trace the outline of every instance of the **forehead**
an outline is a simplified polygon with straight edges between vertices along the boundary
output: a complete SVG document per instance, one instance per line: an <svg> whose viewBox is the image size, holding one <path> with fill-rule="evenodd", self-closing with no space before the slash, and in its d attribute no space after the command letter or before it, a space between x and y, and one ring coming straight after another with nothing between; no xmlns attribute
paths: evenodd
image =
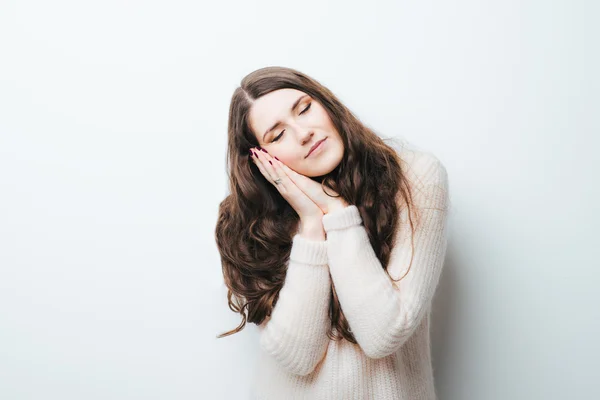
<svg viewBox="0 0 600 400"><path fill-rule="evenodd" d="M269 128L275 121L285 118L290 111L291 106L295 100L304 94L304 92L290 88L285 88L274 91L262 96L256 100L251 107L249 116L250 118L250 124L255 134L261 137L265 130Z"/></svg>

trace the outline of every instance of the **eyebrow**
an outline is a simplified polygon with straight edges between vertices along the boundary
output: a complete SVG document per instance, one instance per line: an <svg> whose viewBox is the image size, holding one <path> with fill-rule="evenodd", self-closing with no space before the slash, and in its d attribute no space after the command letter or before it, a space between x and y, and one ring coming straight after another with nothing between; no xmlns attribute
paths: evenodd
<svg viewBox="0 0 600 400"><path fill-rule="evenodd" d="M290 110L292 113L294 110L302 100L303 99L309 95L305 94L301 96L293 103L293 104ZM263 136L263 143L265 140L265 136L278 125L282 122L281 121L277 121L268 129L265 132Z"/></svg>

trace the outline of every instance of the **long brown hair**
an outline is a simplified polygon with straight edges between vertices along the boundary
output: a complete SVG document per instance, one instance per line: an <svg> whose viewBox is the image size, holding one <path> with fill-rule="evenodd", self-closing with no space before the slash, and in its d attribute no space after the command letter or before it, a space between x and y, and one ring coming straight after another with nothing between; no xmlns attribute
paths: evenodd
<svg viewBox="0 0 600 400"><path fill-rule="evenodd" d="M285 279L293 236L297 231L299 217L289 204L248 158L249 149L259 145L248 121L249 111L255 100L268 93L282 88L293 88L308 94L325 108L344 142L344 155L339 165L327 175L313 179L330 187L348 202L358 208L372 247L386 272L398 230L400 207L409 207L409 218L412 232L414 228L411 213L412 197L411 188L401 166L401 160L396 150L366 126L329 90L314 79L294 69L274 66L262 68L252 72L242 79L240 86L233 93L229 109L227 162L230 194L220 203L215 238L221 258L224 281L228 289L228 308L242 316L242 322L237 328L216 336L220 338L242 331L247 321L259 325L271 314ZM344 339L357 344L340 306L333 284L329 312L331 323L328 335L332 340Z"/></svg>

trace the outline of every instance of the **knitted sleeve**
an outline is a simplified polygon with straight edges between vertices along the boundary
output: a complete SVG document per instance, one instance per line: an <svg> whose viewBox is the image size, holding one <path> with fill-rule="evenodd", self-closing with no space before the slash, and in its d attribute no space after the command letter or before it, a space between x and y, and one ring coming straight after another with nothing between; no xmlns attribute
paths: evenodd
<svg viewBox="0 0 600 400"><path fill-rule="evenodd" d="M323 358L326 352L329 339L327 332L330 325L329 314L329 306L331 290L331 279L328 266L326 242L310 240L296 234L293 239L285 280L269 319L258 326L261 348L278 362L280 366L292 374L303 375L309 374Z"/></svg>
<svg viewBox="0 0 600 400"><path fill-rule="evenodd" d="M446 229L447 224L448 180L446 169L436 157L431 155L425 165L420 169L422 185L414 198L421 212L421 222L414 234L414 258L409 271L404 278L394 283L383 268L372 247L357 207L352 205L324 215L323 222L327 237L327 247L330 272L342 310L359 345L369 358L382 358L395 352L411 336L427 313L442 271L447 246ZM409 237L404 239L398 238L392 251L387 271L396 280L405 274L411 256L411 241Z"/></svg>

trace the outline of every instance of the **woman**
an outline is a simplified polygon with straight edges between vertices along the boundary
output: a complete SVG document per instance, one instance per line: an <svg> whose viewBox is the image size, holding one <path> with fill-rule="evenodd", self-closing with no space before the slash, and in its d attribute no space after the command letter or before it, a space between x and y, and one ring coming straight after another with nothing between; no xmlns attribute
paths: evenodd
<svg viewBox="0 0 600 400"><path fill-rule="evenodd" d="M429 340L431 302L440 277L447 245L448 179L445 167L433 154L404 147L396 150L363 124L322 84L295 69L268 66L248 74L232 96L228 125L228 163L231 194L221 203L215 236L221 256L230 309L241 314L242 322L236 329L217 336L223 337L240 331L248 321L258 326L261 352L254 378L254 399L435 399Z"/></svg>

